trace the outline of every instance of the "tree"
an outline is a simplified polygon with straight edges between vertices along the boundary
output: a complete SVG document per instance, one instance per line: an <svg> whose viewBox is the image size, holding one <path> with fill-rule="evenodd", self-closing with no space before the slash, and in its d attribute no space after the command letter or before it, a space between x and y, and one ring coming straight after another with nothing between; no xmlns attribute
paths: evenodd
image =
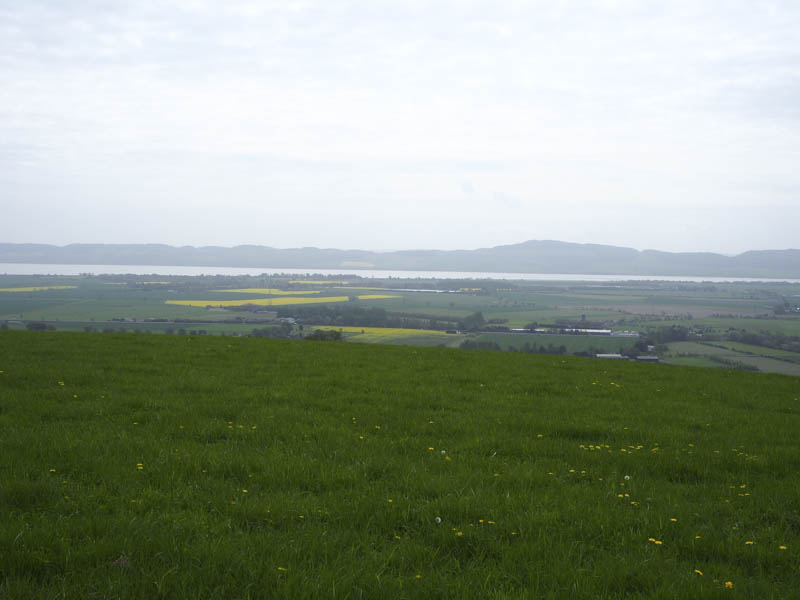
<svg viewBox="0 0 800 600"><path fill-rule="evenodd" d="M465 317L458 322L458 328L463 331L477 331L485 324L485 320L481 312L475 312Z"/></svg>

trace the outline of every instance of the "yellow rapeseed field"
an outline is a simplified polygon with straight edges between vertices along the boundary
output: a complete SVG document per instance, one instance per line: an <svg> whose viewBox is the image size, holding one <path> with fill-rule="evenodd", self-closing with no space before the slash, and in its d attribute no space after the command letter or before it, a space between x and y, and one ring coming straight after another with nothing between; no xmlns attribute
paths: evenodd
<svg viewBox="0 0 800 600"><path fill-rule="evenodd" d="M340 285L347 284L347 281L338 281L308 280L294 280L288 282L291 284L296 284L325 285Z"/></svg>
<svg viewBox="0 0 800 600"><path fill-rule="evenodd" d="M57 286L43 286L29 287L7 288L0 288L0 292L29 292L49 290L53 290L72 289L77 288L77 286L63 285L59 285Z"/></svg>
<svg viewBox="0 0 800 600"><path fill-rule="evenodd" d="M311 330L334 330L346 333L357 334L352 337L357 337L359 341L370 342L385 342L392 341L404 338L424 336L442 338L453 338L453 334L448 334L443 331L435 330L395 328L369 327L345 326L321 326L307 327Z"/></svg>
<svg viewBox="0 0 800 600"><path fill-rule="evenodd" d="M168 300L164 302L167 304L201 307L211 306L218 307L241 306L245 305L274 306L320 303L345 302L349 300L349 296L335 296L331 297L318 297L314 298L304 297L291 297L261 298L242 300ZM380 295L362 295L357 297L360 300L386 299L391 298L397 298L400 296Z"/></svg>
<svg viewBox="0 0 800 600"><path fill-rule="evenodd" d="M269 295L286 295L309 294L319 294L320 290L285 290L266 288L244 288L242 289L234 289L212 290L213 292L232 293L264 294Z"/></svg>

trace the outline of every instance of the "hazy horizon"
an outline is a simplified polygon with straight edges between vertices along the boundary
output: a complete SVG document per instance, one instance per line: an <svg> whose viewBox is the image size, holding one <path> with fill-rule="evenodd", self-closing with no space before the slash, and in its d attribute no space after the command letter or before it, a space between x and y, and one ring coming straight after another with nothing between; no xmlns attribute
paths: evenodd
<svg viewBox="0 0 800 600"><path fill-rule="evenodd" d="M162 245L178 248L201 248L216 247L229 249L239 246L253 246L266 247L281 250L310 249L329 250L357 251L377 253L387 253L411 251L428 252L469 251L492 248L503 246L524 244L530 242L551 242L568 244L595 245L633 249L640 252L649 251L680 253L709 253L732 257L751 251L771 251L800 250L796 247L749 249L741 252L733 253L718 252L703 250L670 251L657 248L636 248L629 246L620 246L613 244L599 244L592 242L571 242L564 240L549 240L526 240L509 244L499 244L495 246L485 246L463 247L443 249L430 247L376 249L351 246L342 247L309 245L301 246L271 246L267 244L232 244L228 245L214 244L167 244L159 242L132 242L128 243L116 242L76 242L64 244L52 244L45 242L21 242L21 244L40 244L61 247L76 245ZM1 241L0 243L14 243Z"/></svg>
<svg viewBox="0 0 800 600"><path fill-rule="evenodd" d="M733 255L749 250L796 248L800 218L800 60L800 4L676 0L668 4L605 0L534 2L275 2L184 0L116 2L33 0L0 8L0 243L162 243L175 246L235 245L390 250L423 249L472 249L547 239L677 252L710 252Z"/></svg>

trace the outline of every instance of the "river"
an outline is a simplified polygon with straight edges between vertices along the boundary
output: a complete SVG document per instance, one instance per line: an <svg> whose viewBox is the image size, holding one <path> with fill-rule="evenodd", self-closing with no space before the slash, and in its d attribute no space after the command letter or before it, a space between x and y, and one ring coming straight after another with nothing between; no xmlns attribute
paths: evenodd
<svg viewBox="0 0 800 600"><path fill-rule="evenodd" d="M17 263L0 263L0 274L13 275L50 275L71 276L89 273L97 275L104 274L160 275L169 276L226 275L230 276L243 275L259 276L281 274L300 276L304 275L355 276L366 278L433 279L515 280L530 281L599 282L638 281L707 282L717 283L732 282L774 282L800 283L800 279L750 278L732 277L641 275L599 274L506 273L494 272L416 271L392 270L354 269L282 268L263 267L259 268L233 267L130 265L37 264Z"/></svg>

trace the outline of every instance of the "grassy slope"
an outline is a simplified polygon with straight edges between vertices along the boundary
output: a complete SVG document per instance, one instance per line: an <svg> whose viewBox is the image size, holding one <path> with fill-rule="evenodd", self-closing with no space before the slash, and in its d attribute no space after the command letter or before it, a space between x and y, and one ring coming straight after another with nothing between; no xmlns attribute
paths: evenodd
<svg viewBox="0 0 800 600"><path fill-rule="evenodd" d="M375 597L785 598L796 595L796 574L800 568L800 378L560 357L272 340L92 334L0 332L0 517L0 598L72 597L174 598Z"/></svg>

